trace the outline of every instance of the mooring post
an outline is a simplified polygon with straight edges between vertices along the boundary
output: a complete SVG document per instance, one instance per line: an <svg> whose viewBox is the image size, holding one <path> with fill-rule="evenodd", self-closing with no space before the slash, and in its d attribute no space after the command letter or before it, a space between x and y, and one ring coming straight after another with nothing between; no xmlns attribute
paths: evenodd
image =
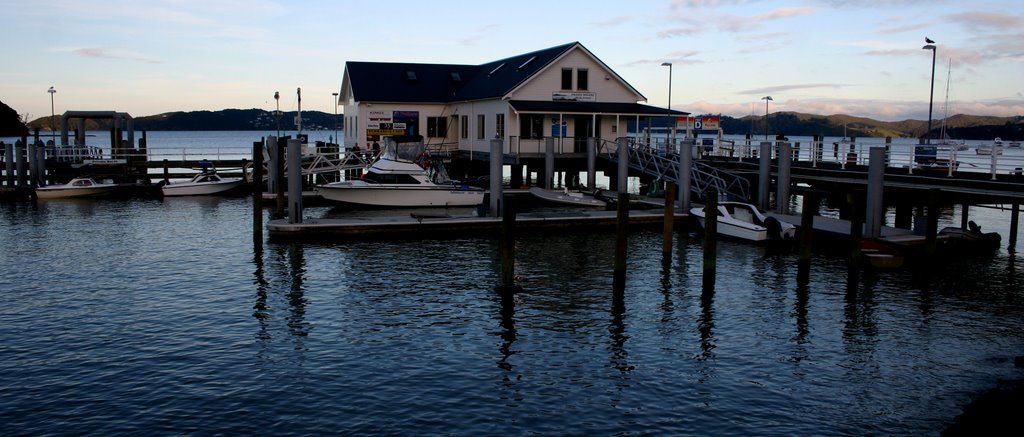
<svg viewBox="0 0 1024 437"><path fill-rule="evenodd" d="M1018 202L1013 202L1011 209L1011 217L1009 235L1008 251L1011 253L1015 253L1015 247L1018 234L1018 230L1020 206Z"/></svg>
<svg viewBox="0 0 1024 437"><path fill-rule="evenodd" d="M302 223L303 219L302 190L303 179L301 173L302 168L301 163L301 140L297 138L287 140L287 159L290 164L288 167L288 223L293 224Z"/></svg>
<svg viewBox="0 0 1024 437"><path fill-rule="evenodd" d="M881 230L885 213L883 199L883 182L885 167L885 149L880 147L872 147L869 152L870 156L869 160L867 192L867 201L865 218L868 238L875 239L881 237Z"/></svg>
<svg viewBox="0 0 1024 437"><path fill-rule="evenodd" d="M771 171L771 155L772 143L766 141L760 143L759 169L758 206L760 210L768 210L770 202L769 199L770 193Z"/></svg>
<svg viewBox="0 0 1024 437"><path fill-rule="evenodd" d="M928 189L927 202L927 209L925 241L925 251L927 255L933 255L936 251L936 244L938 227L939 211L939 200L940 190L936 188Z"/></svg>
<svg viewBox="0 0 1024 437"><path fill-rule="evenodd" d="M776 203L776 211L780 214L788 214L789 210L790 180L790 175L792 160L792 156L791 147L789 142L784 141L779 143L779 151L777 156L778 166Z"/></svg>
<svg viewBox="0 0 1024 437"><path fill-rule="evenodd" d="M674 233L674 212L675 208L674 203L676 193L676 184L672 182L666 182L664 201L665 201L664 210L663 243L663 259L671 259Z"/></svg>
<svg viewBox="0 0 1024 437"><path fill-rule="evenodd" d="M894 226L903 229L912 229L912 207L906 200L904 196L900 196L895 205L895 221Z"/></svg>
<svg viewBox="0 0 1024 437"><path fill-rule="evenodd" d="M961 205L961 219L960 228L964 230L968 230L969 218L969 212L970 204L966 203Z"/></svg>
<svg viewBox="0 0 1024 437"><path fill-rule="evenodd" d="M29 186L34 189L34 188L38 187L39 175L39 169L38 150L42 147L42 143L37 137L34 143L29 144L27 151L28 164L29 170Z"/></svg>
<svg viewBox="0 0 1024 437"><path fill-rule="evenodd" d="M624 290L626 272L628 239L627 238L629 215L628 205L629 201L628 184L628 167L629 163L628 144L625 138L621 138L617 141L618 151L618 171L617 180L618 184L616 249L613 279L613 290Z"/></svg>
<svg viewBox="0 0 1024 437"><path fill-rule="evenodd" d="M15 146L13 143L4 144L5 175L7 186L13 188L15 185L14 165L15 157Z"/></svg>
<svg viewBox="0 0 1024 437"><path fill-rule="evenodd" d="M860 207L863 196L860 191L855 191L847 193L847 205L851 212L850 228L851 244L848 263L852 271L859 270L860 264L862 239L864 226Z"/></svg>
<svg viewBox="0 0 1024 437"><path fill-rule="evenodd" d="M253 164L251 178L253 202L253 234L254 250L260 252L262 248L263 234L263 199L262 194L263 164L263 141L253 142Z"/></svg>
<svg viewBox="0 0 1024 437"><path fill-rule="evenodd" d="M704 239L703 270L702 287L704 291L708 291L713 290L716 280L717 232L718 192L714 189L710 189L706 195L707 199L704 209ZM763 146L760 151L763 157L765 154L765 149Z"/></svg>
<svg viewBox="0 0 1024 437"><path fill-rule="evenodd" d="M545 140L545 156L544 177L544 181L541 186L546 189L553 190L554 188L553 182L554 180L554 137L547 137Z"/></svg>
<svg viewBox="0 0 1024 437"><path fill-rule="evenodd" d="M806 285L809 280L809 274L812 250L812 238L814 230L814 216L817 211L818 202L817 195L813 190L808 190L804 195L802 206L798 266L798 275L797 282L801 285Z"/></svg>
<svg viewBox="0 0 1024 437"><path fill-rule="evenodd" d="M680 146L678 175L679 174L678 188L679 207L684 214L688 213L691 201L692 167L692 156L693 146L696 140L691 138L685 138Z"/></svg>
<svg viewBox="0 0 1024 437"><path fill-rule="evenodd" d="M284 171L286 158L285 149L288 140L284 138L278 138L273 148L277 150L276 159L274 163L275 171L277 176L276 193L276 207L275 216L279 218L285 216L285 178Z"/></svg>
<svg viewBox="0 0 1024 437"><path fill-rule="evenodd" d="M163 173L164 185L169 184L169 162L167 158L163 159Z"/></svg>
<svg viewBox="0 0 1024 437"><path fill-rule="evenodd" d="M509 198L506 195L502 200L502 219L501 260L501 287L503 291L511 291L515 285L514 283L515 239L515 229L516 215L513 205L509 202Z"/></svg>
<svg viewBox="0 0 1024 437"><path fill-rule="evenodd" d="M503 185L502 168L503 160L502 139L493 139L490 141L489 172L490 200L489 205L490 217L500 217L502 207L499 200L503 200Z"/></svg>
<svg viewBox="0 0 1024 437"><path fill-rule="evenodd" d="M589 137L587 140L587 188L590 190L595 190L596 184L596 169L597 147L597 139L593 137Z"/></svg>

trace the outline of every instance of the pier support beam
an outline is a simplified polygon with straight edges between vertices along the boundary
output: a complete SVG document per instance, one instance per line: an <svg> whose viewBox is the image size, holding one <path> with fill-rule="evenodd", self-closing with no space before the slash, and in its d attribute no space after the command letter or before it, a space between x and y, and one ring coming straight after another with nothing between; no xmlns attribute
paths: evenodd
<svg viewBox="0 0 1024 437"><path fill-rule="evenodd" d="M687 138L680 143L679 164L678 174L681 176L678 182L679 190L679 207L684 214L689 212L691 200L692 168L692 152L695 139Z"/></svg>
<svg viewBox="0 0 1024 437"><path fill-rule="evenodd" d="M617 228L616 249L613 278L613 291L620 292L624 290L626 273L628 239L627 239L629 216L628 169L629 162L628 145L625 138L621 138L617 141L618 149L618 169L617 180L618 184L617 209Z"/></svg>
<svg viewBox="0 0 1024 437"><path fill-rule="evenodd" d="M769 210L770 201L771 163L771 154L772 142L760 142L759 166L758 207L762 210Z"/></svg>
<svg viewBox="0 0 1024 437"><path fill-rule="evenodd" d="M515 275L514 271L515 249L515 231L516 217L513 205L509 201L508 197L502 197L502 222L501 255L501 290L504 292L512 291L515 285L514 280Z"/></svg>
<svg viewBox="0 0 1024 437"><path fill-rule="evenodd" d="M303 219L302 190L303 179L301 173L302 168L301 163L301 140L296 138L287 140L287 158L289 163L288 170L288 223L293 224L302 223Z"/></svg>
<svg viewBox="0 0 1024 437"><path fill-rule="evenodd" d="M969 218L969 212L970 204L964 203L961 207L961 221L960 228L964 230L968 230Z"/></svg>
<svg viewBox="0 0 1024 437"><path fill-rule="evenodd" d="M1019 203L1012 203L1009 237L1008 251L1011 253L1015 253L1015 247L1018 234L1019 217L1020 209Z"/></svg>
<svg viewBox="0 0 1024 437"><path fill-rule="evenodd" d="M544 177L544 181L542 187L550 190L554 189L554 137L547 137L545 140L545 156Z"/></svg>
<svg viewBox="0 0 1024 437"><path fill-rule="evenodd" d="M708 192L704 210L705 219L704 224L703 270L702 283L702 289L704 293L710 292L714 289L716 278L717 241L718 193L714 188ZM763 156L764 147L761 150Z"/></svg>
<svg viewBox="0 0 1024 437"><path fill-rule="evenodd" d="M25 156L27 144L27 138L23 136L23 139L16 142L14 151L16 160L17 184L19 187L23 187L27 185L27 173L26 156Z"/></svg>
<svg viewBox="0 0 1024 437"><path fill-rule="evenodd" d="M253 207L253 234L254 250L258 253L262 253L263 233L263 202L262 189L263 167L263 141L253 142L253 160L252 175L251 179L252 183ZM166 168L166 159L165 161L165 170Z"/></svg>
<svg viewBox="0 0 1024 437"><path fill-rule="evenodd" d="M789 210L790 182L790 175L792 160L792 154L791 147L789 142L779 142L779 151L777 156L778 168L777 184L776 205L776 211L780 214L788 214Z"/></svg>
<svg viewBox="0 0 1024 437"><path fill-rule="evenodd" d="M666 182L665 186L664 207L663 242L663 260L670 260L672 251L674 231L674 213L675 207L674 202L676 195L676 184L672 182Z"/></svg>
<svg viewBox="0 0 1024 437"><path fill-rule="evenodd" d="M817 210L818 202L817 193L811 191L807 191L804 196L802 206L801 224L799 242L798 274L797 283L802 286L806 286L809 281L809 274L812 250L812 238L814 231L814 216Z"/></svg>
<svg viewBox="0 0 1024 437"><path fill-rule="evenodd" d="M895 221L894 225L896 228L907 229L912 229L912 206L907 201L903 200L903 196L900 196L901 200L895 205Z"/></svg>
<svg viewBox="0 0 1024 437"><path fill-rule="evenodd" d="M873 147L870 149L868 174L866 215L867 235L869 238L876 239L880 237L884 218L883 183L885 164L885 149L881 147Z"/></svg>
<svg viewBox="0 0 1024 437"><path fill-rule="evenodd" d="M587 140L587 180L586 185L589 190L596 190L596 171L597 143L596 138L590 136Z"/></svg>
<svg viewBox="0 0 1024 437"><path fill-rule="evenodd" d="M500 201L503 197L502 182L503 184L502 171L503 158L502 143L502 139L492 139L490 142L490 160L489 158L490 168L489 178L490 184L490 193L489 212L492 217L500 217L501 211Z"/></svg>
<svg viewBox="0 0 1024 437"><path fill-rule="evenodd" d="M15 176L14 172L15 162L15 144L4 144L5 177L7 186L13 188L15 185Z"/></svg>
<svg viewBox="0 0 1024 437"><path fill-rule="evenodd" d="M928 189L927 200L927 209L925 237L925 251L926 255L934 255L937 249L936 244L938 227L939 211L939 202L940 190L936 188Z"/></svg>

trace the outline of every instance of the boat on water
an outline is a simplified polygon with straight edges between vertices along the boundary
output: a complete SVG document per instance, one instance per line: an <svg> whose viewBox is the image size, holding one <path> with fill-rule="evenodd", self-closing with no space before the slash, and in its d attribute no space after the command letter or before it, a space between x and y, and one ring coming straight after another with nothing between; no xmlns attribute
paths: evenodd
<svg viewBox="0 0 1024 437"><path fill-rule="evenodd" d="M325 199L350 204L375 207L391 207L474 206L483 203L484 190L449 178L441 162L432 158L425 148L420 135L387 137L380 157L368 167L360 179L329 183L317 186L318 194Z"/></svg>
<svg viewBox="0 0 1024 437"><path fill-rule="evenodd" d="M723 201L718 203L717 220L717 231L718 235L729 237L755 243L766 243L772 241L781 241L794 238L796 229L794 225L768 216L752 204L732 201ZM691 215L697 218L702 227L705 227L705 207L695 207L690 210Z"/></svg>
<svg viewBox="0 0 1024 437"><path fill-rule="evenodd" d="M875 240L864 240L861 244L861 255L868 265L877 269L894 269L902 267L905 259L904 255L889 245L883 243Z"/></svg>
<svg viewBox="0 0 1024 437"><path fill-rule="evenodd" d="M955 245L958 249L970 250L974 249L979 250L994 250L999 248L1001 240L1000 234L993 232L982 232L981 227L973 221L969 221L967 229L963 229L959 227L946 227L939 231L938 235L946 237L948 244Z"/></svg>
<svg viewBox="0 0 1024 437"><path fill-rule="evenodd" d="M1001 138L998 137L994 139L992 144L988 144L980 145L976 148L976 155L1002 155L1004 147Z"/></svg>
<svg viewBox="0 0 1024 437"><path fill-rule="evenodd" d="M578 191L570 191L566 188L560 191L546 189L538 187L532 187L528 190L533 196L548 202L586 207L604 208L609 204L595 195Z"/></svg>
<svg viewBox="0 0 1024 437"><path fill-rule="evenodd" d="M37 199L78 198L103 197L113 194L119 184L107 183L100 183L96 181L91 177L86 176L74 178L65 184L53 185L35 188L35 192Z"/></svg>
<svg viewBox="0 0 1024 437"><path fill-rule="evenodd" d="M204 169L204 171L195 175L189 181L183 182L165 184L161 188L162 195L166 197L177 196L192 196L222 194L234 190L242 185L244 182L242 178L226 178L222 177L215 171L209 171Z"/></svg>

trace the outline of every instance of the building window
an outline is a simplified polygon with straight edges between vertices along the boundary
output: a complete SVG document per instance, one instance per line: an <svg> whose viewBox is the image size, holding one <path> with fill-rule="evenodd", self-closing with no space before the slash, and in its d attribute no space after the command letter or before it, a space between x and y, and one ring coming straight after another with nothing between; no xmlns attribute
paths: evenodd
<svg viewBox="0 0 1024 437"><path fill-rule="evenodd" d="M447 137L447 117L427 117L427 137L438 137L443 138Z"/></svg>
<svg viewBox="0 0 1024 437"><path fill-rule="evenodd" d="M584 69L577 69L577 89L584 91L588 89L588 70Z"/></svg>
<svg viewBox="0 0 1024 437"><path fill-rule="evenodd" d="M468 115L461 115L461 121L460 125L461 137L463 139L468 139L469 126L468 121Z"/></svg>
<svg viewBox="0 0 1024 437"><path fill-rule="evenodd" d="M562 68L561 85L561 90L572 90L572 69L566 68Z"/></svg>
<svg viewBox="0 0 1024 437"><path fill-rule="evenodd" d="M485 115L479 114L477 117L477 139L485 139Z"/></svg>
<svg viewBox="0 0 1024 437"><path fill-rule="evenodd" d="M504 114L496 114L496 134L495 138L503 138L505 133L505 121Z"/></svg>
<svg viewBox="0 0 1024 437"><path fill-rule="evenodd" d="M537 139L543 138L544 134L544 117L536 114L524 114L520 116L520 135L522 138Z"/></svg>

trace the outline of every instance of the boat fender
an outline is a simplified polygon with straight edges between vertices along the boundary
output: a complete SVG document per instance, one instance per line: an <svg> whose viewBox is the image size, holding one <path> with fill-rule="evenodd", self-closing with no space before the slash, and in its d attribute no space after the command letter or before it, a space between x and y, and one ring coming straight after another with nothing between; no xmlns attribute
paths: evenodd
<svg viewBox="0 0 1024 437"><path fill-rule="evenodd" d="M769 239L774 240L778 240L782 239L782 227L780 223L776 218L772 217L767 217L764 221L764 225L768 232Z"/></svg>

